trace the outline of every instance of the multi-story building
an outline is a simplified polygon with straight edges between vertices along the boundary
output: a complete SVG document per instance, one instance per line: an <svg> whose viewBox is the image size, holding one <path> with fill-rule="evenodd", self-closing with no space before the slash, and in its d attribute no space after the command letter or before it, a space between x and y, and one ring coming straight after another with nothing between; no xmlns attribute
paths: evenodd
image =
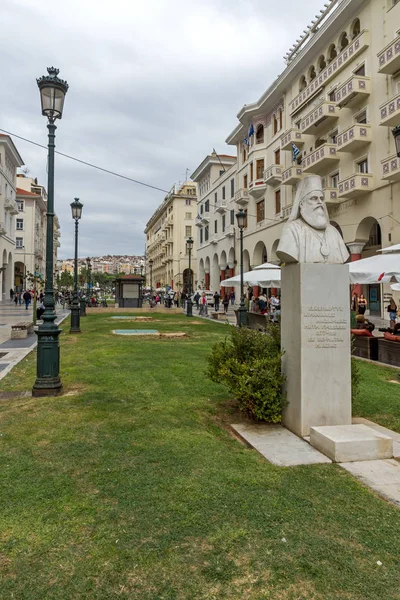
<svg viewBox="0 0 400 600"><path fill-rule="evenodd" d="M19 173L17 177L17 198L18 214L16 218L15 278L14 283L19 290L30 285L30 276L35 275L45 279L46 256L46 233L47 221L46 217L47 205L47 193L44 187L38 184L37 180ZM56 214L54 218L53 265L57 266L57 253L60 246L60 225Z"/></svg>
<svg viewBox="0 0 400 600"><path fill-rule="evenodd" d="M391 128L400 124L400 2L396 0L330 0L286 55L286 68L261 97L258 101L245 105L238 114L239 123L226 141L237 148L238 161L235 173L235 206L245 208L248 216L244 237L244 263L246 269L265 261L278 262L276 252L283 224L290 214L297 182L306 174L321 175L331 221L341 233L354 260L371 255L383 246L400 243L400 159L396 154ZM225 235L199 244L199 278L204 278L210 268L211 288L216 287L227 258L235 256L235 237L228 230ZM371 312L381 313L385 288L379 285L365 287ZM221 221L224 213L214 208L210 218Z"/></svg>
<svg viewBox="0 0 400 600"><path fill-rule="evenodd" d="M0 255L2 259L0 269L1 273L0 282L0 299L3 300L7 297L11 288L14 288L14 264L15 242L15 217L18 213L16 199L17 169L23 165L23 161L14 144L11 138L7 135L0 134L0 207L1 211L0 218Z"/></svg>
<svg viewBox="0 0 400 600"><path fill-rule="evenodd" d="M152 269L152 288L159 288L167 286L177 290L188 289L189 273L188 254L186 244L187 237L194 237L194 227L197 209L196 204L196 185L190 182L186 182L179 186L174 186L157 209L148 222L145 229L146 239L146 273L150 274L149 259L153 260ZM196 249L194 245L192 253L191 269L192 273L192 284L196 285L197 281L196 258Z"/></svg>

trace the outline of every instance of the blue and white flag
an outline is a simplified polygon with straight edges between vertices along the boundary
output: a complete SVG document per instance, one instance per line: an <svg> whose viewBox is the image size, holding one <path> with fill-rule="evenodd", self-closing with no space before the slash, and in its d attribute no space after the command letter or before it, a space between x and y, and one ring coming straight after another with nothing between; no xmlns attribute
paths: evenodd
<svg viewBox="0 0 400 600"><path fill-rule="evenodd" d="M246 144L249 148L250 144L249 140L248 138L244 138L244 144Z"/></svg>
<svg viewBox="0 0 400 600"><path fill-rule="evenodd" d="M254 128L253 124L251 124L249 130L248 136L251 137L253 134L254 136Z"/></svg>
<svg viewBox="0 0 400 600"><path fill-rule="evenodd" d="M292 150L293 162L295 162L301 153L298 147L293 143L292 144Z"/></svg>

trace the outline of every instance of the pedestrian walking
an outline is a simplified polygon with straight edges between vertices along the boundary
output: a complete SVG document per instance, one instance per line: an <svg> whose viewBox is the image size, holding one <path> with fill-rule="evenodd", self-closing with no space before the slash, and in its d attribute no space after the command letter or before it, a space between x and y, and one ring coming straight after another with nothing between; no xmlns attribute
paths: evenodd
<svg viewBox="0 0 400 600"><path fill-rule="evenodd" d="M29 291L27 290L26 290L23 295L23 299L25 303L25 307L27 311L28 309L28 307L31 301L31 295Z"/></svg>
<svg viewBox="0 0 400 600"><path fill-rule="evenodd" d="M10 300L12 303L14 296L14 290L12 289L10 289Z"/></svg>
<svg viewBox="0 0 400 600"><path fill-rule="evenodd" d="M227 292L223 298L223 302L224 314L226 315L228 313L229 303L230 298L228 293Z"/></svg>
<svg viewBox="0 0 400 600"><path fill-rule="evenodd" d="M390 303L387 308L388 314L389 312L390 324L390 328L393 332L396 324L397 312L397 306L393 298L391 298Z"/></svg>
<svg viewBox="0 0 400 600"><path fill-rule="evenodd" d="M18 305L19 297L19 293L16 292L14 296L14 303L16 307Z"/></svg>
<svg viewBox="0 0 400 600"><path fill-rule="evenodd" d="M197 291L194 297L194 301L196 305L197 310L199 310L199 302L201 297L199 292Z"/></svg>
<svg viewBox="0 0 400 600"><path fill-rule="evenodd" d="M206 294L204 291L201 296L200 303L200 310L199 314L203 316L208 316L207 299Z"/></svg>
<svg viewBox="0 0 400 600"><path fill-rule="evenodd" d="M367 301L363 294L360 294L360 296L358 300L358 314L364 315L367 307Z"/></svg>
<svg viewBox="0 0 400 600"><path fill-rule="evenodd" d="M230 293L230 297L231 305L234 305L235 301L235 295L234 291L231 291Z"/></svg>
<svg viewBox="0 0 400 600"><path fill-rule="evenodd" d="M214 300L214 309L217 313L219 310L220 298L220 294L216 291L213 296Z"/></svg>

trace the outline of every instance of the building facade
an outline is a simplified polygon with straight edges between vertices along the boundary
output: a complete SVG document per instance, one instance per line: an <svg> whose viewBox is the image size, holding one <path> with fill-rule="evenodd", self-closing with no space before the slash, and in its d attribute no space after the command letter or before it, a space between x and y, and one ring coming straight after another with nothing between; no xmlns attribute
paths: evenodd
<svg viewBox="0 0 400 600"><path fill-rule="evenodd" d="M174 186L157 209L148 222L145 229L146 241L146 265L147 285L151 285L153 289L169 287L177 291L187 289L189 281L189 258L186 245L187 237L194 237L194 228L197 210L196 184L187 182L179 186ZM194 245L191 258L192 285L197 285L196 249ZM152 283L149 278L150 272L149 260L153 261L151 270L152 274Z"/></svg>
<svg viewBox="0 0 400 600"><path fill-rule="evenodd" d="M235 197L228 202L235 209L242 207L247 211L247 226L244 232L244 264L246 269L267 261L279 263L276 254L282 227L290 213L298 181L307 174L321 175L331 222L341 233L353 260L369 256L381 248L400 242L400 159L397 155L391 129L400 123L400 3L396 0L331 0L286 55L286 68L257 102L245 105L238 114L239 123L225 141L236 147L238 160L232 176L235 180ZM199 278L210 272L210 289L216 287L225 266L235 254L237 235L221 229L216 237L199 243ZM372 313L382 314L385 294L391 290L379 285L364 287ZM223 214L216 204L210 217L221 223ZM200 200L200 204L209 200L218 190L211 189Z"/></svg>
<svg viewBox="0 0 400 600"><path fill-rule="evenodd" d="M9 136L0 134L0 242L0 255L2 259L0 269L1 273L0 282L0 299L4 300L8 297L10 289L14 289L14 273L16 225L16 217L18 210L16 199L17 175L17 169L23 165L23 161L12 140Z"/></svg>

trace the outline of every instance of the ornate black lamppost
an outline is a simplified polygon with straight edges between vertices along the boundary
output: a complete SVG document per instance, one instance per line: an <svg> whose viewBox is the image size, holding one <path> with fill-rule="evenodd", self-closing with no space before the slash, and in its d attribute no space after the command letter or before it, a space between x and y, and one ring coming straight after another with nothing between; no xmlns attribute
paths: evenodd
<svg viewBox="0 0 400 600"><path fill-rule="evenodd" d="M41 98L42 114L48 118L48 190L46 240L46 274L43 321L36 332L38 336L37 355L37 376L32 391L33 396L52 396L60 394L62 389L62 383L59 376L60 359L59 338L61 331L55 323L56 318L53 281L53 247L54 225L54 168L56 119L61 119L65 97L68 87L67 82L58 78L59 70L52 67L47 69L48 74L38 79L37 83L40 91Z"/></svg>
<svg viewBox="0 0 400 600"><path fill-rule="evenodd" d="M191 265L191 254L194 242L193 237L189 237L186 242L188 251L189 274L188 285L188 296L186 306L186 316L192 316L192 308L193 304L192 299L192 288Z"/></svg>
<svg viewBox="0 0 400 600"><path fill-rule="evenodd" d="M89 307L91 304L91 260L89 256L86 260L87 270L87 303Z"/></svg>
<svg viewBox="0 0 400 600"><path fill-rule="evenodd" d="M80 305L78 297L78 224L82 214L83 205L77 197L71 204L72 217L75 221L75 246L74 269L74 286L73 299L71 313L71 320L70 333L76 333L81 332L80 327Z"/></svg>
<svg viewBox="0 0 400 600"><path fill-rule="evenodd" d="M244 272L243 259L243 230L246 224L247 218L247 214L243 209L239 209L238 213L236 215L237 223L239 228L240 234L240 303L238 311L238 323L239 327L247 326L247 311L245 303L244 292L244 281L243 276Z"/></svg>
<svg viewBox="0 0 400 600"><path fill-rule="evenodd" d="M152 301L152 275L153 261L154 263L153 259L151 259L149 260L150 274L150 297Z"/></svg>
<svg viewBox="0 0 400 600"><path fill-rule="evenodd" d="M397 156L400 157L400 125L399 125L392 129L392 133L394 137L396 149Z"/></svg>

